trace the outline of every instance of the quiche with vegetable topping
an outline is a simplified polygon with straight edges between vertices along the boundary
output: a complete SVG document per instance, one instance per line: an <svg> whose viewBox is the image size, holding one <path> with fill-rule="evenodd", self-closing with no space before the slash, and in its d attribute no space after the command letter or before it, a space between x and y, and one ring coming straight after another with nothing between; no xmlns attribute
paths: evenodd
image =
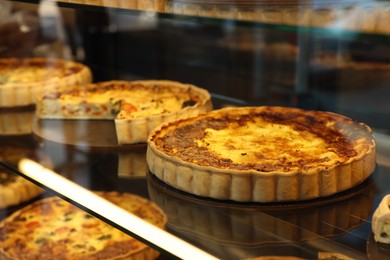
<svg viewBox="0 0 390 260"><path fill-rule="evenodd" d="M151 172L167 184L186 192L200 196L218 199L246 202L272 202L305 200L328 196L352 188L367 179L374 170L376 163L376 153L375 142L370 128L365 124L356 122L344 116L329 112L311 111L296 108L264 106L265 107L241 107L220 109L194 117L163 124L152 132L148 138L147 161Z"/></svg>
<svg viewBox="0 0 390 260"><path fill-rule="evenodd" d="M62 90L77 84L79 85L92 82L92 74L90 70L86 65L76 62L67 60L41 57L35 57L33 58L6 58L0 59L0 108L6 108L28 106L35 104L38 96L47 91L53 91L53 89Z"/></svg>
<svg viewBox="0 0 390 260"><path fill-rule="evenodd" d="M134 143L145 142L150 131L158 125L164 122L195 115L212 110L211 98L207 90L188 84L165 80L144 80L142 81L110 81L90 84L68 91L58 91L46 94L38 101L36 111L39 118L44 119L108 119L115 120L115 125L118 142L120 144L130 144Z"/></svg>
<svg viewBox="0 0 390 260"><path fill-rule="evenodd" d="M154 259L160 254L155 250L124 233L58 197L49 197L33 203L15 212L0 223L0 255L9 259L70 259L74 260L81 259L85 260L92 259ZM114 192L97 192L98 195L132 213L148 222L161 228L165 228L168 217L153 203L134 194Z"/></svg>

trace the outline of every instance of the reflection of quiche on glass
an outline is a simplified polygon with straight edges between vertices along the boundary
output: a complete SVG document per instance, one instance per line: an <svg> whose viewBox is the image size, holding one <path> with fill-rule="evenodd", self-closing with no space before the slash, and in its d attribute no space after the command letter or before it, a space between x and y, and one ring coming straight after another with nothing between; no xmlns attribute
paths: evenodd
<svg viewBox="0 0 390 260"><path fill-rule="evenodd" d="M32 130L32 124L34 116L34 111L31 107L31 109L17 109L13 110L9 109L0 110L0 136L19 135L17 136L30 134Z"/></svg>
<svg viewBox="0 0 390 260"><path fill-rule="evenodd" d="M18 205L31 200L42 194L44 190L27 179L0 166L0 209ZM4 136L0 136L0 161L15 168L20 160L25 157L38 156L41 161L46 164L51 164L44 156L44 154L36 154L35 151L36 145L33 138L28 135L14 137Z"/></svg>
<svg viewBox="0 0 390 260"><path fill-rule="evenodd" d="M164 122L195 115L212 110L211 98L208 92L204 89L188 84L164 80L146 80L142 81L110 81L87 85L68 91L59 91L45 94L37 103L37 116L43 119L108 119L115 120L115 127L119 144L130 144L134 143L145 142L150 131L160 124Z"/></svg>
<svg viewBox="0 0 390 260"><path fill-rule="evenodd" d="M375 143L369 127L340 115L328 112L312 111L283 107L243 107L217 110L194 117L163 124L151 133L148 140L147 161L151 172L164 182L176 188L196 195L218 199L227 199L239 201L270 202L304 200L328 196L355 186L367 179L375 168Z"/></svg>

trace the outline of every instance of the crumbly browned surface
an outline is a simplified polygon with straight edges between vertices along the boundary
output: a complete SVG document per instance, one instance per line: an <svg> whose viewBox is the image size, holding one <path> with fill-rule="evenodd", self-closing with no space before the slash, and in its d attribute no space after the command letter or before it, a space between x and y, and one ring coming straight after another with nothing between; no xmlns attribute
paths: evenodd
<svg viewBox="0 0 390 260"><path fill-rule="evenodd" d="M277 107L250 108L244 113L239 112L213 113L194 119L185 120L174 123L164 128L151 139L162 152L188 162L203 166L241 170L254 170L262 172L268 172L277 171L286 172L297 169L307 171L314 167L323 166L329 166L330 160L334 160L333 164L341 164L367 151L374 141L370 131L366 125L355 122L348 118L328 112L308 111L290 108L286 109ZM196 140L207 140L207 136L210 135L210 129L217 131L222 131L226 129L234 129L228 133L236 133L236 140L241 138L245 140L244 135L250 134L245 131L246 127L254 124L258 128L262 128L266 125L272 125L289 128L289 131L298 132L304 140L307 136L307 144L297 144L290 140L291 136L284 135L285 130L281 129L281 134L272 136L263 135L254 136L247 144L248 152L243 152L233 136L225 136L223 147L227 150L231 150L231 155L239 148L242 158L252 155L251 160L241 160L236 162L228 157L222 157L212 149L212 144L206 143L205 145ZM310 138L318 138L324 142L324 150L336 155L332 159L321 154L312 153L313 149L305 153L303 145L310 145ZM254 145L259 150L250 150ZM274 127L271 131L277 131L279 127ZM256 132L251 133L256 135Z"/></svg>

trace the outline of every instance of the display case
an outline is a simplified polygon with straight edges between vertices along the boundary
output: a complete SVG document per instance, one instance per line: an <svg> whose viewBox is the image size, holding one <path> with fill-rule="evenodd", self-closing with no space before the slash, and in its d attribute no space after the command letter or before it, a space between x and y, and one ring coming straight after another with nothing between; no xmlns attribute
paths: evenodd
<svg viewBox="0 0 390 260"><path fill-rule="evenodd" d="M298 257L304 259L387 259L390 253L389 245L375 242L372 233L372 216L382 198L390 192L390 108L388 100L390 93L390 3L386 1L332 0L276 1L129 0L63 1L0 1L0 43L0 58L47 57L76 61L90 67L94 82L114 80L169 80L192 84L210 91L214 108L252 106L282 106L337 113L366 124L372 129L376 144L376 167L371 176L357 186L330 196L310 200L267 203L243 202L205 198L184 192L167 185L150 173L146 157L147 144L118 145L114 122L105 120L42 120L35 117L35 105L0 109L0 170L22 176L45 190L40 197L0 210L1 219L42 197L58 196L145 243L160 252L160 259L191 258L194 247L209 256L224 259L246 259L258 257ZM36 179L23 173L18 166L19 160L26 157L36 161L83 190L92 191L116 191L136 194L155 203L167 214L168 222L161 236L167 235L167 242L156 241L153 233L141 234L116 222L105 215L105 210L94 211L94 200L86 204L73 197L59 179L54 186L47 185L44 178ZM327 252L338 258L321 258ZM0 88L2 83L0 70Z"/></svg>

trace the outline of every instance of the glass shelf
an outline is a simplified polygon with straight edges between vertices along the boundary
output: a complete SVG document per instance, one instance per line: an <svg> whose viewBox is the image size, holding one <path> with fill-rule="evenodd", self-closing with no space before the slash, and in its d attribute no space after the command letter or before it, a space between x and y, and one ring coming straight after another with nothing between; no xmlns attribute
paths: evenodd
<svg viewBox="0 0 390 260"><path fill-rule="evenodd" d="M69 135L54 128L52 124L44 125L56 132L60 139L57 140L51 136L42 136L34 125L32 135L5 137L1 143L1 150L14 149L18 146L30 158L49 166L62 176L88 190L129 192L151 200L163 209L168 216L167 232L210 254L222 259L240 259L275 253L310 259L316 259L318 252L338 252L355 259L365 259L368 250L373 251L378 256L384 256L384 252L378 249L380 245L371 241L371 217L381 198L390 192L390 167L388 163L389 139L388 135L378 134L378 164L376 170L368 180L353 189L325 198L302 202L280 203L240 203L229 201L221 201L194 196L170 187L160 181L149 172L145 156L146 145L133 145L116 149L112 147L100 149L99 144L89 144L82 140L78 143L73 143L62 138ZM21 174L14 164L0 162L1 166L15 173ZM3 218L21 207L15 207L1 213ZM163 253L163 257L175 257L164 249L156 247ZM100 212L90 213L114 225L103 217ZM84 129L86 122L79 122L79 129ZM49 188L44 196L54 194ZM79 202L60 196L77 205ZM156 248L146 237L145 242ZM70 131L69 127L64 127L61 131ZM54 191L55 196L62 194ZM133 233L120 229L131 235Z"/></svg>

